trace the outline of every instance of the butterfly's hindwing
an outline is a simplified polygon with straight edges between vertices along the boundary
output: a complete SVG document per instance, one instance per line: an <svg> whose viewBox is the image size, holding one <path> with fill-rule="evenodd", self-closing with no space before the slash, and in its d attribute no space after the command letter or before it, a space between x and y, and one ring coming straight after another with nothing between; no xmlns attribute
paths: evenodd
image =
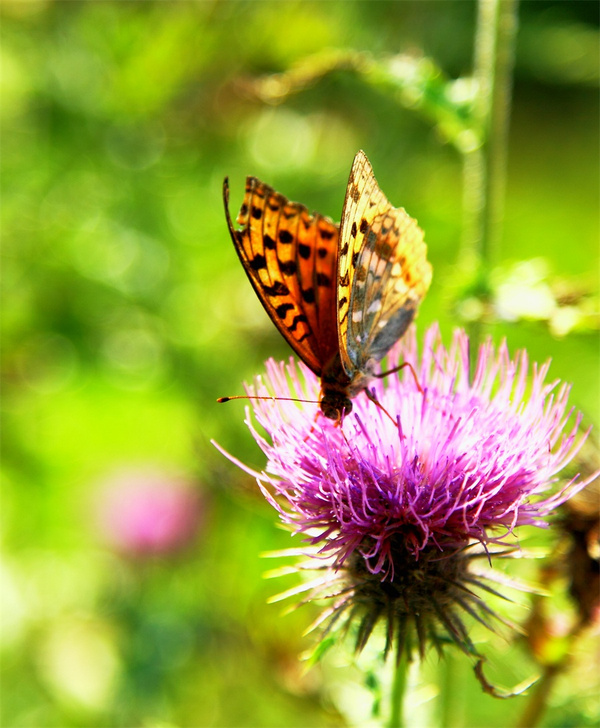
<svg viewBox="0 0 600 728"><path fill-rule="evenodd" d="M416 222L401 208L393 207L379 188L368 160L362 151L354 159L345 201L340 232L340 260L339 264L340 298L338 314L338 329L342 362L348 373L363 370L370 359L380 360L407 329L431 282L431 267L427 260L423 235Z"/></svg>
<svg viewBox="0 0 600 728"><path fill-rule="evenodd" d="M386 213L377 217L365 237L363 249L358 258L351 298L348 323L347 344L349 357L358 368L363 368L369 359L380 360L404 333L412 321L431 281L431 267L426 259L426 247L423 241L423 234L416 222L401 209L391 207Z"/></svg>
<svg viewBox="0 0 600 728"><path fill-rule="evenodd" d="M377 184L370 164L364 152L359 152L353 162L346 193L340 226L340 247L338 267L338 334L344 367L348 370L349 362L343 357L347 330L351 290L357 259L362 247L366 232L375 217L382 212L389 204Z"/></svg>

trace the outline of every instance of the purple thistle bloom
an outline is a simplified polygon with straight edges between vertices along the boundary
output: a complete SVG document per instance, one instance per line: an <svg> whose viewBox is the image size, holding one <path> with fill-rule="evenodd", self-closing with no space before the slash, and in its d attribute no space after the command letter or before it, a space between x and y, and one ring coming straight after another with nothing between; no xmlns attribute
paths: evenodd
<svg viewBox="0 0 600 728"><path fill-rule="evenodd" d="M579 418L572 422L567 406L569 386L545 382L549 364L534 366L532 380L528 383L528 358L523 351L512 360L504 343L496 351L489 341L482 346L470 379L468 338L463 331L456 331L449 351L442 345L437 325L427 330L422 355L418 355L414 327L387 358L390 369L402 361L412 364L418 383L410 370L373 382L372 392L396 423L362 393L355 399L353 412L338 425L316 413L315 405L283 401L251 400L256 419L269 436L265 440L248 417L246 422L268 461L265 473L253 473L265 497L294 532L303 534L323 563L326 574L316 592L337 598L329 614L337 617L350 608L351 617L361 614L357 647L362 648L381 616L387 623L389 647L395 635L404 644L412 619L422 653L427 636L437 643L440 624L449 637L472 655L474 651L458 613L461 609L485 623L491 611L471 587L491 590L470 567L472 560L502 546L518 525L547 526L547 515L586 484L575 479L556 491L552 484L582 443L575 442ZM258 379L252 395L318 400L319 382L305 366L268 361L265 384Z"/></svg>

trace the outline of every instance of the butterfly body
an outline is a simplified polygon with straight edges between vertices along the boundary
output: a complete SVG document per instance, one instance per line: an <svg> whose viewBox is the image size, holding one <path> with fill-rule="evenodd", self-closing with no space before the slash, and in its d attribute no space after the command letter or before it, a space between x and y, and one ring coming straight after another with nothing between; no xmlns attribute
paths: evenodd
<svg viewBox="0 0 600 728"><path fill-rule="evenodd" d="M342 414L349 414L352 410L352 404L351 399L359 393L367 388L374 375L376 363L373 359L368 363L364 370L356 370L353 375L349 375L343 367L341 358L337 353L332 360L326 364L320 375L321 381L321 389L320 408L324 415L330 419L338 420Z"/></svg>
<svg viewBox="0 0 600 728"><path fill-rule="evenodd" d="M431 267L426 259L426 247L416 222L401 209L392 207L379 188L365 154L359 151L352 166L340 226L318 213L310 214L305 206L292 202L254 177L247 177L244 200L237 218L240 229L234 229L228 210L228 180L224 181L224 201L229 230L242 264L259 298L272 320L299 357L321 380L321 410L326 417L338 420L352 409L351 399L367 387L375 372L377 364L407 329L430 283Z"/></svg>

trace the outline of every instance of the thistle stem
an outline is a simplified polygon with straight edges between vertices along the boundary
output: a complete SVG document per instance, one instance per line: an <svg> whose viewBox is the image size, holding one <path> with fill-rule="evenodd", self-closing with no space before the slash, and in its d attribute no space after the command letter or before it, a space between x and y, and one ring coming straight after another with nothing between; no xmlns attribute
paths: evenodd
<svg viewBox="0 0 600 728"><path fill-rule="evenodd" d="M521 718L516 724L516 728L533 728L538 725L545 711L547 705L547 701L561 668L556 666L547 666L543 674L535 686L528 704Z"/></svg>
<svg viewBox="0 0 600 728"><path fill-rule="evenodd" d="M438 703L438 725L447 728L464 725L465 699L465 693L463 686L467 678L465 674L465 665L464 661L456 657L452 650L448 650L440 661L439 670L439 679L438 683L440 691Z"/></svg>
<svg viewBox="0 0 600 728"><path fill-rule="evenodd" d="M404 724L403 707L408 677L409 666L408 651L403 643L399 640L398 645L399 656L396 661L393 681L392 685L390 717L389 721L388 728L403 728Z"/></svg>
<svg viewBox="0 0 600 728"><path fill-rule="evenodd" d="M518 12L518 0L479 0L474 57L474 76L477 86L477 94L473 111L474 131L473 144L464 152L463 181L463 227L462 259L475 271L479 287L487 292L490 267L498 255L504 204L508 131ZM473 333L479 335L478 327Z"/></svg>
<svg viewBox="0 0 600 728"><path fill-rule="evenodd" d="M477 86L477 93L473 115L479 143L465 154L465 197L466 229L469 235L465 240L465 247L475 253L480 262L489 263L497 253L498 242L500 237L504 202L507 146L517 23L518 0L479 0L474 59L474 76Z"/></svg>

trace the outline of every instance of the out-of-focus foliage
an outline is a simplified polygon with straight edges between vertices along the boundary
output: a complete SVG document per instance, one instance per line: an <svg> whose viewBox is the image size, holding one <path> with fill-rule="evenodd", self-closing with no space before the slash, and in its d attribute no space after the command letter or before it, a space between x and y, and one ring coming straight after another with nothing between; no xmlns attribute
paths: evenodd
<svg viewBox="0 0 600 728"><path fill-rule="evenodd" d="M252 486L209 445L213 437L235 454L263 466L242 425L243 404L216 405L216 396L241 392L241 382L259 373L265 358L289 353L249 287L227 234L220 195L223 176L230 175L233 209L241 202L245 174L255 174L292 198L339 219L349 166L358 148L366 149L385 194L416 217L426 232L435 279L420 315L421 325L438 318L446 334L457 323L454 299L461 220L461 165L457 152L423 117L340 69L276 107L243 95L240 80L284 71L309 55L333 49L431 57L450 79L470 73L475 11L472 2L276 2L235 0L182 3L14 1L3 3L1 61L4 419L2 525L3 566L2 726L317 726L367 722L371 695L352 666L324 664L305 674L296 656L311 643L300 635L311 620L311 606L283 617L265 599L283 586L262 581L261 551L292 545ZM511 282L538 302L559 280L576 292L598 290L598 10L595 2L522 2L502 258L505 309L519 313L487 324L495 339L507 336L512 350L525 345L535 361L553 357L553 375L573 382L572 402L598 423L598 339L586 330L557 339L575 326L547 327L505 288ZM592 725L595 711L591 656L584 648L557 691L546 725ZM461 686L465 726L513 724L521 704L484 697L467 669ZM508 684L530 676L516 649L500 642L495 646L498 680ZM530 287L519 261L541 259ZM423 685L421 714L426 715L434 689Z"/></svg>

